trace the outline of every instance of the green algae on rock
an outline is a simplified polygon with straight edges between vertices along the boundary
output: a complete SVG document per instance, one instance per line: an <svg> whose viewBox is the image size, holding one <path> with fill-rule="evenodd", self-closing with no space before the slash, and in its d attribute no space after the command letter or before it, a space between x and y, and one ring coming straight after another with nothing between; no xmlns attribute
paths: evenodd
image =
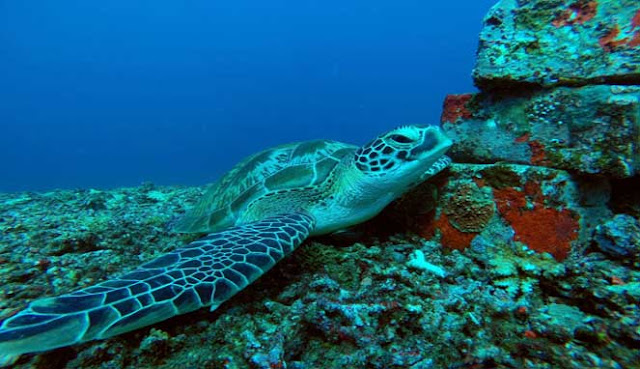
<svg viewBox="0 0 640 369"><path fill-rule="evenodd" d="M446 100L442 117L443 127L447 133L456 143L450 151L450 156L456 161L472 163L485 163L506 162L550 167L585 174L606 175L621 178L634 177L640 170L640 86L615 86L600 85L575 88L564 87L506 95L487 92L469 96L463 106L469 113L457 113L460 104L449 105Z"/></svg>
<svg viewBox="0 0 640 369"><path fill-rule="evenodd" d="M565 86L575 86L591 84L640 84L640 4L635 0L536 0L530 1L502 0L492 8L485 17L473 75L476 85L484 90L518 88Z"/></svg>
<svg viewBox="0 0 640 369"><path fill-rule="evenodd" d="M424 216L390 211L383 214L358 242L341 247L311 241L215 312L199 311L101 342L95 342L22 358L13 368L78 368L82 369L155 367L165 369L203 367L256 369L277 366L293 368L331 368L360 366L378 368L475 366L548 367L627 367L640 359L637 317L639 268L620 260L609 260L595 250L583 247L592 244L588 234L564 263L522 247L496 216L465 250L449 250L434 239L428 241L407 232L409 224L397 227L398 235L386 238L382 225ZM186 240L165 226L203 191L199 188L142 187L104 191L106 209L70 212L85 203L89 194L85 191L57 191L44 194L3 194L0 227L2 245L0 278L13 281L2 287L3 314L8 314L28 301L45 295L69 291L115 272L134 267L141 258L149 258L164 250L154 249L157 244L177 246ZM541 183L547 206L566 206L576 209L572 192L581 185L570 184L563 190L555 190L561 183L573 180L561 171L535 167L508 165L455 165L435 180L470 181L486 190L531 187L530 183ZM66 255L52 255L51 242L61 235L50 234L64 219L63 241L83 238L87 226L99 212L113 221L99 230L106 235L95 247L74 249ZM408 266L417 249L428 262L443 269L446 275ZM428 182L403 198L403 202L431 201ZM461 196L456 186L441 186L439 197ZM589 211L579 210L582 217L607 203L605 194L602 203L589 198ZM608 217L595 214L584 226L591 230ZM144 202L150 191L161 191L162 198ZM23 241L37 238L39 247L21 245ZM70 271L77 270L76 279L70 279ZM38 223L46 216L44 228ZM530 192L532 201L538 192Z"/></svg>
<svg viewBox="0 0 640 369"><path fill-rule="evenodd" d="M158 368L293 369L366 367L371 368L632 368L640 363L640 262L637 242L640 216L639 175L640 89L638 85L640 14L635 1L501 1L486 18L474 76L483 93L448 96L442 116L443 125L456 140L452 153L459 163L409 193L375 219L357 228L358 239L347 244L332 237L307 242L270 272L212 313L202 310L101 342L94 342L21 358L13 369L41 368ZM29 301L87 286L194 239L174 234L167 225L203 192L200 188L145 187L104 191L54 191L49 193L0 194L0 319L8 318Z"/></svg>

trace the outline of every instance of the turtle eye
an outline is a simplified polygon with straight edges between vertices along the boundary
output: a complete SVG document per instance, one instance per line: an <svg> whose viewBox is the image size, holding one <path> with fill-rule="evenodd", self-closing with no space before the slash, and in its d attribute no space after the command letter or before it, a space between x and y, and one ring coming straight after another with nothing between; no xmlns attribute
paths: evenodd
<svg viewBox="0 0 640 369"><path fill-rule="evenodd" d="M403 143L403 144L415 142L416 141L404 135L397 134L393 134L388 137L389 139L398 143Z"/></svg>

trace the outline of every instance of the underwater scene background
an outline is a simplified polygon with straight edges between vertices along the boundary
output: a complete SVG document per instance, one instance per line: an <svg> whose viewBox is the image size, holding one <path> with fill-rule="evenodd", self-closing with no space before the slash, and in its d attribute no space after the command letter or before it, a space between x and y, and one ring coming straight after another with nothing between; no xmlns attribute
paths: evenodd
<svg viewBox="0 0 640 369"><path fill-rule="evenodd" d="M368 139L397 125L410 123L437 124L444 95L473 90L470 74L483 14L495 1L489 0L426 4L415 0L394 4L382 1L233 1L193 1L187 2L118 0L100 4L69 0L63 4L47 1L36 7L26 3L6 1L0 2L0 65L0 154L6 159L0 179L0 191L85 187L103 188L144 183L197 185L212 182L248 154L282 143L321 138L364 144Z"/></svg>
<svg viewBox="0 0 640 369"><path fill-rule="evenodd" d="M21 17L2 25L7 49L18 53L4 61L17 74L8 76L0 107L12 124L2 125L7 176L0 177L5 192L0 193L0 364L12 368L297 368L640 368L640 6L636 0L503 0L481 4L374 4L281 3L267 9L255 3L239 5L200 4L197 21L169 16L193 14L193 8L146 3L144 8L108 5L98 11L112 20L124 17L118 26L65 12L55 6L31 12L17 4L1 5ZM436 122L453 142L447 153L453 163L391 203L375 217L344 232L309 239L253 283L211 312L205 308L110 338L38 352L41 345L56 344L56 334L43 343L23 338L47 324L46 312L72 312L94 303L127 312L114 293L105 301L42 298L65 295L125 275L149 259L167 263L167 254L204 236L175 231L185 213L206 196L206 186L245 155L273 145L298 139L333 138L361 145L397 124ZM36 27L68 18L63 34L10 35L7 31L30 23ZM234 51L211 67L203 50L212 45ZM195 29L208 24L213 11L223 20L215 25L221 44ZM439 56L442 68L464 68L464 76L421 67ZM84 60L80 48L57 49L66 37L93 49ZM128 52L115 56L102 49L104 39ZM472 46L463 46L461 35L473 29L478 25ZM44 60L29 52L30 41L48 51ZM88 169L81 178L71 175L80 163ZM187 157L195 145L200 156L192 162ZM289 53L303 49L306 62ZM87 138L83 151L69 150ZM423 43L433 35L443 35L438 42ZM97 9L77 2L76 10ZM142 40L149 40L148 49L137 49ZM155 65L155 54L168 58ZM290 55L284 65L276 56ZM462 60L471 51L469 67Z"/></svg>

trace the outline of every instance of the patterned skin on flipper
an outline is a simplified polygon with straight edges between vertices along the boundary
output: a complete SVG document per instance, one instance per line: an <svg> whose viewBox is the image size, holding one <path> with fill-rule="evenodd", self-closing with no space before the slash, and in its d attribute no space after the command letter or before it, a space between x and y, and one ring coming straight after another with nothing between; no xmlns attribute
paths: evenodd
<svg viewBox="0 0 640 369"><path fill-rule="evenodd" d="M35 301L24 310L0 324L0 366L9 363L23 353L43 351L96 339L105 338L136 329L208 305L214 308L260 275L308 236L327 234L371 219L392 201L423 180L443 169L450 161L444 155L452 143L438 127L413 125L400 127L381 135L359 150L356 146L329 141L314 141L280 146L255 155L235 167L207 192L195 210L186 216L179 229L190 231L208 230L211 235L149 263L124 276L63 296Z"/></svg>
<svg viewBox="0 0 640 369"><path fill-rule="evenodd" d="M110 337L143 327L209 305L212 310L259 277L292 251L307 237L315 222L307 215L296 213L271 218L211 234L143 265L128 274L66 295L34 301L24 310L3 322L0 328L0 365L10 363L22 353L42 351L82 342Z"/></svg>

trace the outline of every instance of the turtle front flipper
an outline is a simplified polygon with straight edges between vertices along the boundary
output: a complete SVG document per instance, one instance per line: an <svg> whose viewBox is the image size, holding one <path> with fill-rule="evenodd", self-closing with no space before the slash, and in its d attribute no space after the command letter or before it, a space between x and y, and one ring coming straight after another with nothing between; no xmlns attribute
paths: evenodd
<svg viewBox="0 0 640 369"><path fill-rule="evenodd" d="M212 234L149 262L123 276L66 295L34 301L26 309L7 319L0 326L0 365L12 362L21 354L48 350L87 341L106 338L137 329L209 305L212 310L259 277L300 244L308 236L314 225L314 220L309 216L297 213L274 217Z"/></svg>

